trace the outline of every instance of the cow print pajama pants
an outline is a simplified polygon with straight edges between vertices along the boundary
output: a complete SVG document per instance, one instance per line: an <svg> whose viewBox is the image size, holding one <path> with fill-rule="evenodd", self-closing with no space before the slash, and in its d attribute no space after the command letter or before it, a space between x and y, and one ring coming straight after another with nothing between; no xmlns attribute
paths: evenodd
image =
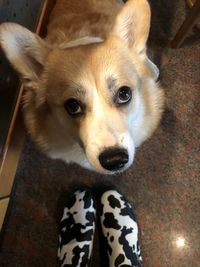
<svg viewBox="0 0 200 267"><path fill-rule="evenodd" d="M106 245L105 247L109 260L109 267L141 267L142 260L138 240L138 228L132 208L130 204L124 196L115 190L110 190L103 193L101 197L101 202L100 219L103 236ZM87 267L89 266L93 243L93 239L95 230L96 210L92 193L87 189L80 189L74 192L64 210L60 224L59 243L58 253L59 267Z"/></svg>

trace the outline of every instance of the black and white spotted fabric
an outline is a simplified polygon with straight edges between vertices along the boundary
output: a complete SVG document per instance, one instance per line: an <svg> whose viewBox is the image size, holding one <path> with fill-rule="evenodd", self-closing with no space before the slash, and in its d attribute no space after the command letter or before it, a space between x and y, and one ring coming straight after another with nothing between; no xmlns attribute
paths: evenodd
<svg viewBox="0 0 200 267"><path fill-rule="evenodd" d="M65 208L63 214L60 224L59 245L58 251L59 267L67 267L69 266L74 267L86 267L88 266L93 244L93 238L94 234L95 224L96 211L94 207L94 203L91 192L87 190L83 189L75 191L69 202Z"/></svg>
<svg viewBox="0 0 200 267"><path fill-rule="evenodd" d="M114 190L109 190L102 195L101 200L102 209L101 214L101 225L103 234L105 239L109 260L109 267L140 267L142 261L138 239L138 228L132 208L128 201L118 192Z"/></svg>

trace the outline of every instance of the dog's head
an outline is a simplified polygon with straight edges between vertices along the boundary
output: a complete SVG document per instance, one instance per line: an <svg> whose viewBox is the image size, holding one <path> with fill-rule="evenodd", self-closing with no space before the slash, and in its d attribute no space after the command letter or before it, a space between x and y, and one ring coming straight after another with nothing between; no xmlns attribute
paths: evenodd
<svg viewBox="0 0 200 267"><path fill-rule="evenodd" d="M111 32L105 40L91 38L87 38L56 47L48 44L38 36L16 24L7 23L0 26L0 42L2 47L11 63L20 74L26 89L25 98L25 120L29 131L33 139L51 156L61 158L67 161L71 160L84 165L89 165L95 170L102 173L113 173L124 170L130 166L134 160L135 148L149 137L159 122L163 103L162 98L162 91L156 83L158 72L157 67L146 57L146 42L148 37L150 21L150 11L149 6L145 0L127 2L117 16ZM86 154L86 161L78 153L82 150ZM68 151L71 151L71 159L68 159ZM77 144L80 149L76 154Z"/></svg>

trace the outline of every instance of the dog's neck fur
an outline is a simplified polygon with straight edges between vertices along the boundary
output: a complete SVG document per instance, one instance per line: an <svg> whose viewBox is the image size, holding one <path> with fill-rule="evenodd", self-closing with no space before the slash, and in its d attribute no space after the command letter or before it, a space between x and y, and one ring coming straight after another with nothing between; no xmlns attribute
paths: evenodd
<svg viewBox="0 0 200 267"><path fill-rule="evenodd" d="M78 0L70 1L58 0L51 14L51 17L48 25L48 29L46 38L45 38L48 43L55 45L59 45L63 43L67 43L77 39L84 38L88 36L94 38L98 36L104 39L110 33L112 26L114 20L116 15L120 9L122 5L115 0L104 1L94 0L90 0L82 1ZM67 9L67 15L65 14ZM70 25L67 28L66 25Z"/></svg>

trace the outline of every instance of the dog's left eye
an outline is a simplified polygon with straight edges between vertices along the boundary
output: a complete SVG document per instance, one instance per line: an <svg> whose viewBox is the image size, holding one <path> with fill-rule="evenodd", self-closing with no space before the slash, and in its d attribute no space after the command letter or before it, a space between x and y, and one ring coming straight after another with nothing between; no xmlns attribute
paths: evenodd
<svg viewBox="0 0 200 267"><path fill-rule="evenodd" d="M69 99L65 102L64 106L69 115L73 117L77 117L82 115L83 113L83 107L82 103L79 100L72 98L70 99Z"/></svg>
<svg viewBox="0 0 200 267"><path fill-rule="evenodd" d="M120 87L116 95L115 100L116 104L121 105L129 103L132 97L132 92L130 87L126 86L121 86L123 87Z"/></svg>

